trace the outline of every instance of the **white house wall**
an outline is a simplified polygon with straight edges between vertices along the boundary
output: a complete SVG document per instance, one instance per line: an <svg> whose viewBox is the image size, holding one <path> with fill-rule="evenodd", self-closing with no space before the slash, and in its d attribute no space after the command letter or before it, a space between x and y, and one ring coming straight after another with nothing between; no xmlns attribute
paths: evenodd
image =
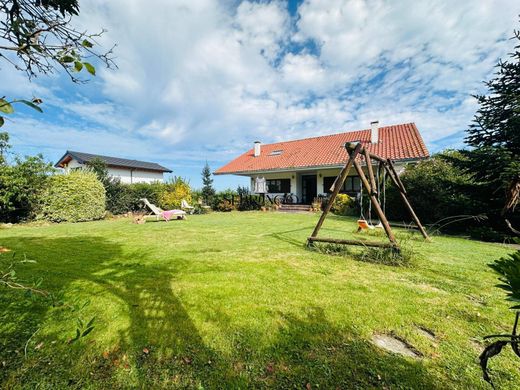
<svg viewBox="0 0 520 390"><path fill-rule="evenodd" d="M306 171L294 171L270 173L262 173L251 176L251 190L254 191L254 181L256 177L263 177L267 180L274 179L291 179L291 193L295 194L300 200L302 195L301 180L301 175L317 175L317 195L325 194L326 192L323 186L324 181L324 177L337 177L341 170L340 168L331 168L327 169L321 169ZM394 162L394 165L398 174L402 173L407 163L401 162ZM356 170L352 167L349 176L357 176ZM367 169L366 166L362 169L367 176ZM270 194L271 196L282 195L284 194ZM377 165L374 165L374 169L377 169Z"/></svg>
<svg viewBox="0 0 520 390"><path fill-rule="evenodd" d="M267 180L282 179L290 179L290 192L296 194L298 197L297 190L298 192L297 183L297 179L296 181L297 176L295 172L281 172L277 173L268 173L251 176L251 188L252 193L254 190L254 182L257 177L263 177ZM273 196L280 195L284 195L283 193L279 194L277 193Z"/></svg>
<svg viewBox="0 0 520 390"><path fill-rule="evenodd" d="M107 169L109 176L120 179L122 183L126 184L137 183L144 183L163 182L163 173L159 172L135 169L134 170L122 168L108 167ZM84 168L84 164L79 163L76 159L72 159L63 170L67 173L71 170L80 168Z"/></svg>
<svg viewBox="0 0 520 390"><path fill-rule="evenodd" d="M159 172L148 171L135 169L135 170L120 168L108 167L108 174L115 178L119 178L123 184L140 183L150 183L158 181L163 182L163 173Z"/></svg>

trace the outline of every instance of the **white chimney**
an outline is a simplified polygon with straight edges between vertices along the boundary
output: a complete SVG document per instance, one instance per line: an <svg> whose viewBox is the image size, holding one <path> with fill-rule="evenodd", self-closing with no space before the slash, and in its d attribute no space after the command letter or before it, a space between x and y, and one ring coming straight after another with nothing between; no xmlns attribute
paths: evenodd
<svg viewBox="0 0 520 390"><path fill-rule="evenodd" d="M254 155L255 157L259 157L261 154L261 142L259 141L255 141L254 144Z"/></svg>
<svg viewBox="0 0 520 390"><path fill-rule="evenodd" d="M379 121L372 121L371 124L371 143L373 143L374 144L379 142Z"/></svg>

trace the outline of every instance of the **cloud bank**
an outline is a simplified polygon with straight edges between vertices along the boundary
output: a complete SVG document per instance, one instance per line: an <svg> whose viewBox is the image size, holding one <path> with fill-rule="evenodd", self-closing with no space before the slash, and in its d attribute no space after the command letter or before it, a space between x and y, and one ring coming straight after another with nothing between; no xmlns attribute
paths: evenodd
<svg viewBox="0 0 520 390"><path fill-rule="evenodd" d="M82 3L81 16L75 23L92 31L108 29L98 44L109 47L116 41L117 71L98 69L98 77L86 86L72 86L62 75L29 83L11 70L2 68L3 94L35 94L46 100L45 115L17 116L8 126L18 149L30 152L41 150L55 160L66 148L157 161L171 167L175 174L190 177L195 186L199 185L199 173L206 159L215 168L250 147L254 140L270 142L368 127L370 120L378 119L383 124L415 121L431 151L462 145L463 133L477 108L471 95L482 91L482 81L490 77L498 58L505 58L512 45L508 39L517 25L520 8L513 0L466 2L437 1L307 0L295 4L279 1L264 2L197 0L158 1L116 0L95 0ZM219 178L219 186L235 184L236 180Z"/></svg>

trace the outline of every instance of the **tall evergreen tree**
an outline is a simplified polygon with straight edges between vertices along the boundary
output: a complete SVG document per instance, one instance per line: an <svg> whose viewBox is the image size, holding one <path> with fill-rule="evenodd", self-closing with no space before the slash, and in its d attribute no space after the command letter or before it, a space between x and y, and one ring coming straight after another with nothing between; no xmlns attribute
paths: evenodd
<svg viewBox="0 0 520 390"><path fill-rule="evenodd" d="M515 31L512 39L516 41L513 51L509 55L509 59L505 61L500 60L496 67L495 77L485 83L488 89L488 94L475 96L480 106L467 132L466 142L475 149L465 152L468 158L467 170L473 173L474 177L480 184L480 194L489 200L491 208L495 208L505 219L508 226L512 228L508 218L514 211L520 200L520 31Z"/></svg>
<svg viewBox="0 0 520 390"><path fill-rule="evenodd" d="M213 180L211 172L209 165L206 160L206 162L201 174L202 176L203 187L202 190L202 195L204 199L207 203L211 197L215 195L215 190L213 187Z"/></svg>

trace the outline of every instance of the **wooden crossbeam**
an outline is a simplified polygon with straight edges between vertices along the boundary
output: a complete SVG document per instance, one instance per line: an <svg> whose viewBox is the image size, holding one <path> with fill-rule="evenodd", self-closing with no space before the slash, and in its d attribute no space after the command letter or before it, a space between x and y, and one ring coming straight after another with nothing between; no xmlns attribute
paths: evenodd
<svg viewBox="0 0 520 390"><path fill-rule="evenodd" d="M319 242L330 243L350 245L365 246L377 247L390 248L396 248L396 246L391 243L380 242L372 241L352 240L342 239L327 238L315 237L309 237L308 240L310 242Z"/></svg>

